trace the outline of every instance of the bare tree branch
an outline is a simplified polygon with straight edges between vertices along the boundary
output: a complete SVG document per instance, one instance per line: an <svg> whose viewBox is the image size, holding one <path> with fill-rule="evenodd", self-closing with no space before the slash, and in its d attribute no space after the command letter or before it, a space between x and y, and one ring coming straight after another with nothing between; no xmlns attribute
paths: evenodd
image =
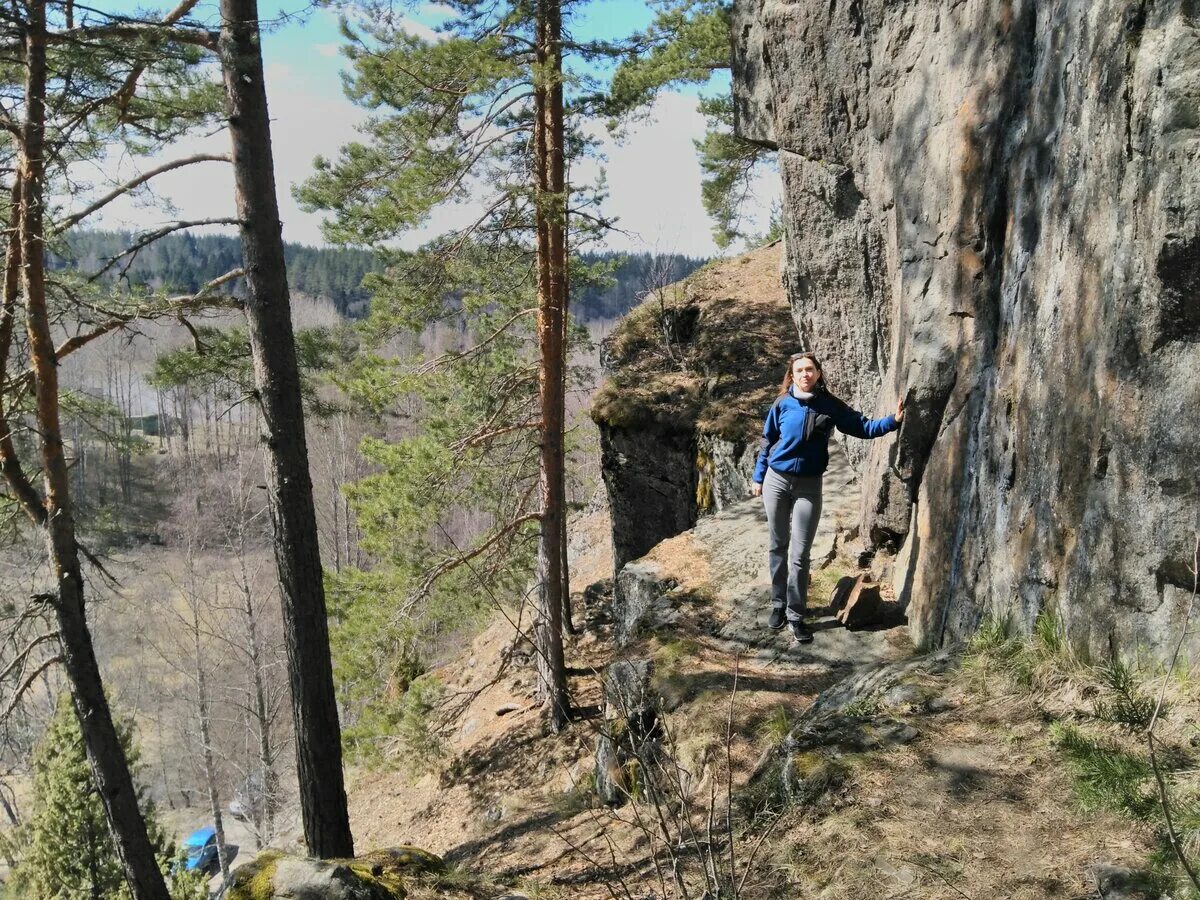
<svg viewBox="0 0 1200 900"><path fill-rule="evenodd" d="M69 216L49 231L50 236L61 234L119 197L135 189L158 175L193 164L210 161L231 162L231 157L227 154L196 154L192 156L168 162L154 168L123 184L82 210Z"/></svg>
<svg viewBox="0 0 1200 900"><path fill-rule="evenodd" d="M244 275L244 270L238 267L204 284L195 294L170 297L162 307L140 307L127 314L116 316L88 331L70 338L56 348L56 359L61 360L96 339L140 319L150 319L181 315L200 306L211 306L216 298L213 293L217 288ZM236 307L240 304L230 299L228 306Z"/></svg>
<svg viewBox="0 0 1200 900"><path fill-rule="evenodd" d="M1200 587L1200 535L1198 533L1193 555L1193 588L1185 617L1159 692L1154 711L1146 732L1150 761L1157 786L1160 806L1163 812L1169 842L1172 850L1195 888L1200 889L1200 879L1187 857L1173 823L1166 783L1157 759L1154 731L1163 707L1167 685L1173 672L1186 637Z"/></svg>
<svg viewBox="0 0 1200 900"><path fill-rule="evenodd" d="M10 716L25 694L39 677L52 666L62 662L63 656L57 655L45 660L23 680L0 715L0 721L6 720Z"/></svg>
<svg viewBox="0 0 1200 900"><path fill-rule="evenodd" d="M29 641L0 672L0 681L7 679L16 669L22 666L30 654L41 645L50 641L57 641L59 636L57 630L41 634Z"/></svg>
<svg viewBox="0 0 1200 900"><path fill-rule="evenodd" d="M176 231L194 227L214 225L239 225L241 220L231 217L222 217L196 220L177 221L151 232L144 233L135 243L107 261L101 268L88 277L88 281L95 281L112 268L122 259L131 255L135 255L141 250L163 237Z"/></svg>

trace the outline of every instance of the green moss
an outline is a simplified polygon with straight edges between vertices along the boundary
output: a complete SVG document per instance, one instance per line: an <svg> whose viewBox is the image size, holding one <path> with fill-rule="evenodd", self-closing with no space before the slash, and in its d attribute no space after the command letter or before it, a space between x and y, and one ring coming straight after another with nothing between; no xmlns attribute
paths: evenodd
<svg viewBox="0 0 1200 900"><path fill-rule="evenodd" d="M229 900L272 900L274 887L273 888L274 877L278 863L285 855L278 851L264 851L252 862L235 870L227 896Z"/></svg>
<svg viewBox="0 0 1200 900"><path fill-rule="evenodd" d="M436 855L409 845L376 850L350 860L331 860L316 864L322 866L344 866L365 884L381 889L371 893L394 900L403 900L407 895L404 878L422 875L442 875L446 870L444 862ZM278 851L266 851L250 863L235 871L227 896L229 900L272 900L275 896L275 879L279 864L286 856Z"/></svg>
<svg viewBox="0 0 1200 900"><path fill-rule="evenodd" d="M713 461L708 454L702 450L697 452L696 467L698 478L696 492L696 502L698 510L706 513L714 507L714 478L715 466Z"/></svg>
<svg viewBox="0 0 1200 900"><path fill-rule="evenodd" d="M402 845L394 847L378 849L349 861L350 867L356 871L365 865L372 872L378 871L399 874L412 874L416 873L429 874L446 872L445 862L436 855L413 846Z"/></svg>
<svg viewBox="0 0 1200 900"><path fill-rule="evenodd" d="M629 795L635 801L641 801L644 789L641 764L637 758L632 758L627 763L625 767L625 777Z"/></svg>

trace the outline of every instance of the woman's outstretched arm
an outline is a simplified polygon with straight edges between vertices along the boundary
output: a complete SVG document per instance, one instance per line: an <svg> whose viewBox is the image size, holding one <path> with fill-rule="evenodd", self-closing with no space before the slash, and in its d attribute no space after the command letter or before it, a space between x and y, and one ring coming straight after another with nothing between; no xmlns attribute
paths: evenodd
<svg viewBox="0 0 1200 900"><path fill-rule="evenodd" d="M881 437L897 429L903 418L904 410L904 402L901 398L895 414L872 420L840 401L836 401L836 407L831 414L835 425L844 434L863 439L872 439Z"/></svg>

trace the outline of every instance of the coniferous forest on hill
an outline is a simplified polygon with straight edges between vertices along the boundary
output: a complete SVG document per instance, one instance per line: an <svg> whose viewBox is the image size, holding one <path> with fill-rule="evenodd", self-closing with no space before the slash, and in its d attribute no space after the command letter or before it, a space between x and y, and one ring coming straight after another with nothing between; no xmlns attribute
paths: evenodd
<svg viewBox="0 0 1200 900"><path fill-rule="evenodd" d="M211 280L240 266L243 252L236 236L185 233L166 235L113 266L105 276L109 281L148 285L175 292L195 292ZM581 265L603 272L598 280L588 283L571 298L571 314L582 323L616 319L634 307L656 279L664 284L681 280L706 261L677 254L626 253L588 251L579 255ZM369 293L362 283L365 275L382 269L382 258L372 251L347 247L313 247L284 243L289 288L295 292L331 303L340 315L360 319L368 313ZM61 255L51 254L47 261L55 269L92 273L136 242L136 236L127 232L73 231L66 235ZM227 294L241 290L241 282L234 280L222 287Z"/></svg>

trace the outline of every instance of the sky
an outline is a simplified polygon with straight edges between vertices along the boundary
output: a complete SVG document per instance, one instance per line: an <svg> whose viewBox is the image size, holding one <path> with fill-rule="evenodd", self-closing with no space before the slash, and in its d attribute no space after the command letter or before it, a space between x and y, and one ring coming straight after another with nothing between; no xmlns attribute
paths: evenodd
<svg viewBox="0 0 1200 900"><path fill-rule="evenodd" d="M326 8L315 8L301 0L264 0L259 13L269 25L262 40L272 127L276 178L286 241L321 246L320 214L302 212L291 196L291 187L309 176L315 156L335 157L340 147L356 137L355 127L365 116L343 94L340 72L345 67L336 13ZM696 108L696 92L662 92L645 122L632 129L618 144L598 122L590 129L602 142L603 161L579 164L572 176L577 180L591 180L603 165L609 191L604 213L617 219L620 230L610 234L605 245L612 250L714 256L719 252L711 237L711 224L700 202L701 173L693 141L703 136L704 120ZM168 216L155 206L134 200L116 202L94 221L94 227L142 230L176 218L197 219L232 215L232 176L226 164L205 163L155 178L156 193L173 204L176 215ZM626 33L649 23L651 13L641 0L604 0L589 4L568 26L577 38ZM444 14L436 3L398 3L405 29L430 38ZM756 215L755 229L764 231L771 204L779 197L778 176L766 171L756 185L750 211ZM471 209L459 207L437 214L426 229L405 239L405 246L416 246L446 227L472 220ZM228 135L221 133L176 144L160 161L203 151L228 153ZM104 176L125 180L155 162L112 157L90 179L98 184ZM214 28L219 24L215 2L204 0L192 17ZM125 0L111 0L100 5L109 13L136 14L145 6Z"/></svg>

